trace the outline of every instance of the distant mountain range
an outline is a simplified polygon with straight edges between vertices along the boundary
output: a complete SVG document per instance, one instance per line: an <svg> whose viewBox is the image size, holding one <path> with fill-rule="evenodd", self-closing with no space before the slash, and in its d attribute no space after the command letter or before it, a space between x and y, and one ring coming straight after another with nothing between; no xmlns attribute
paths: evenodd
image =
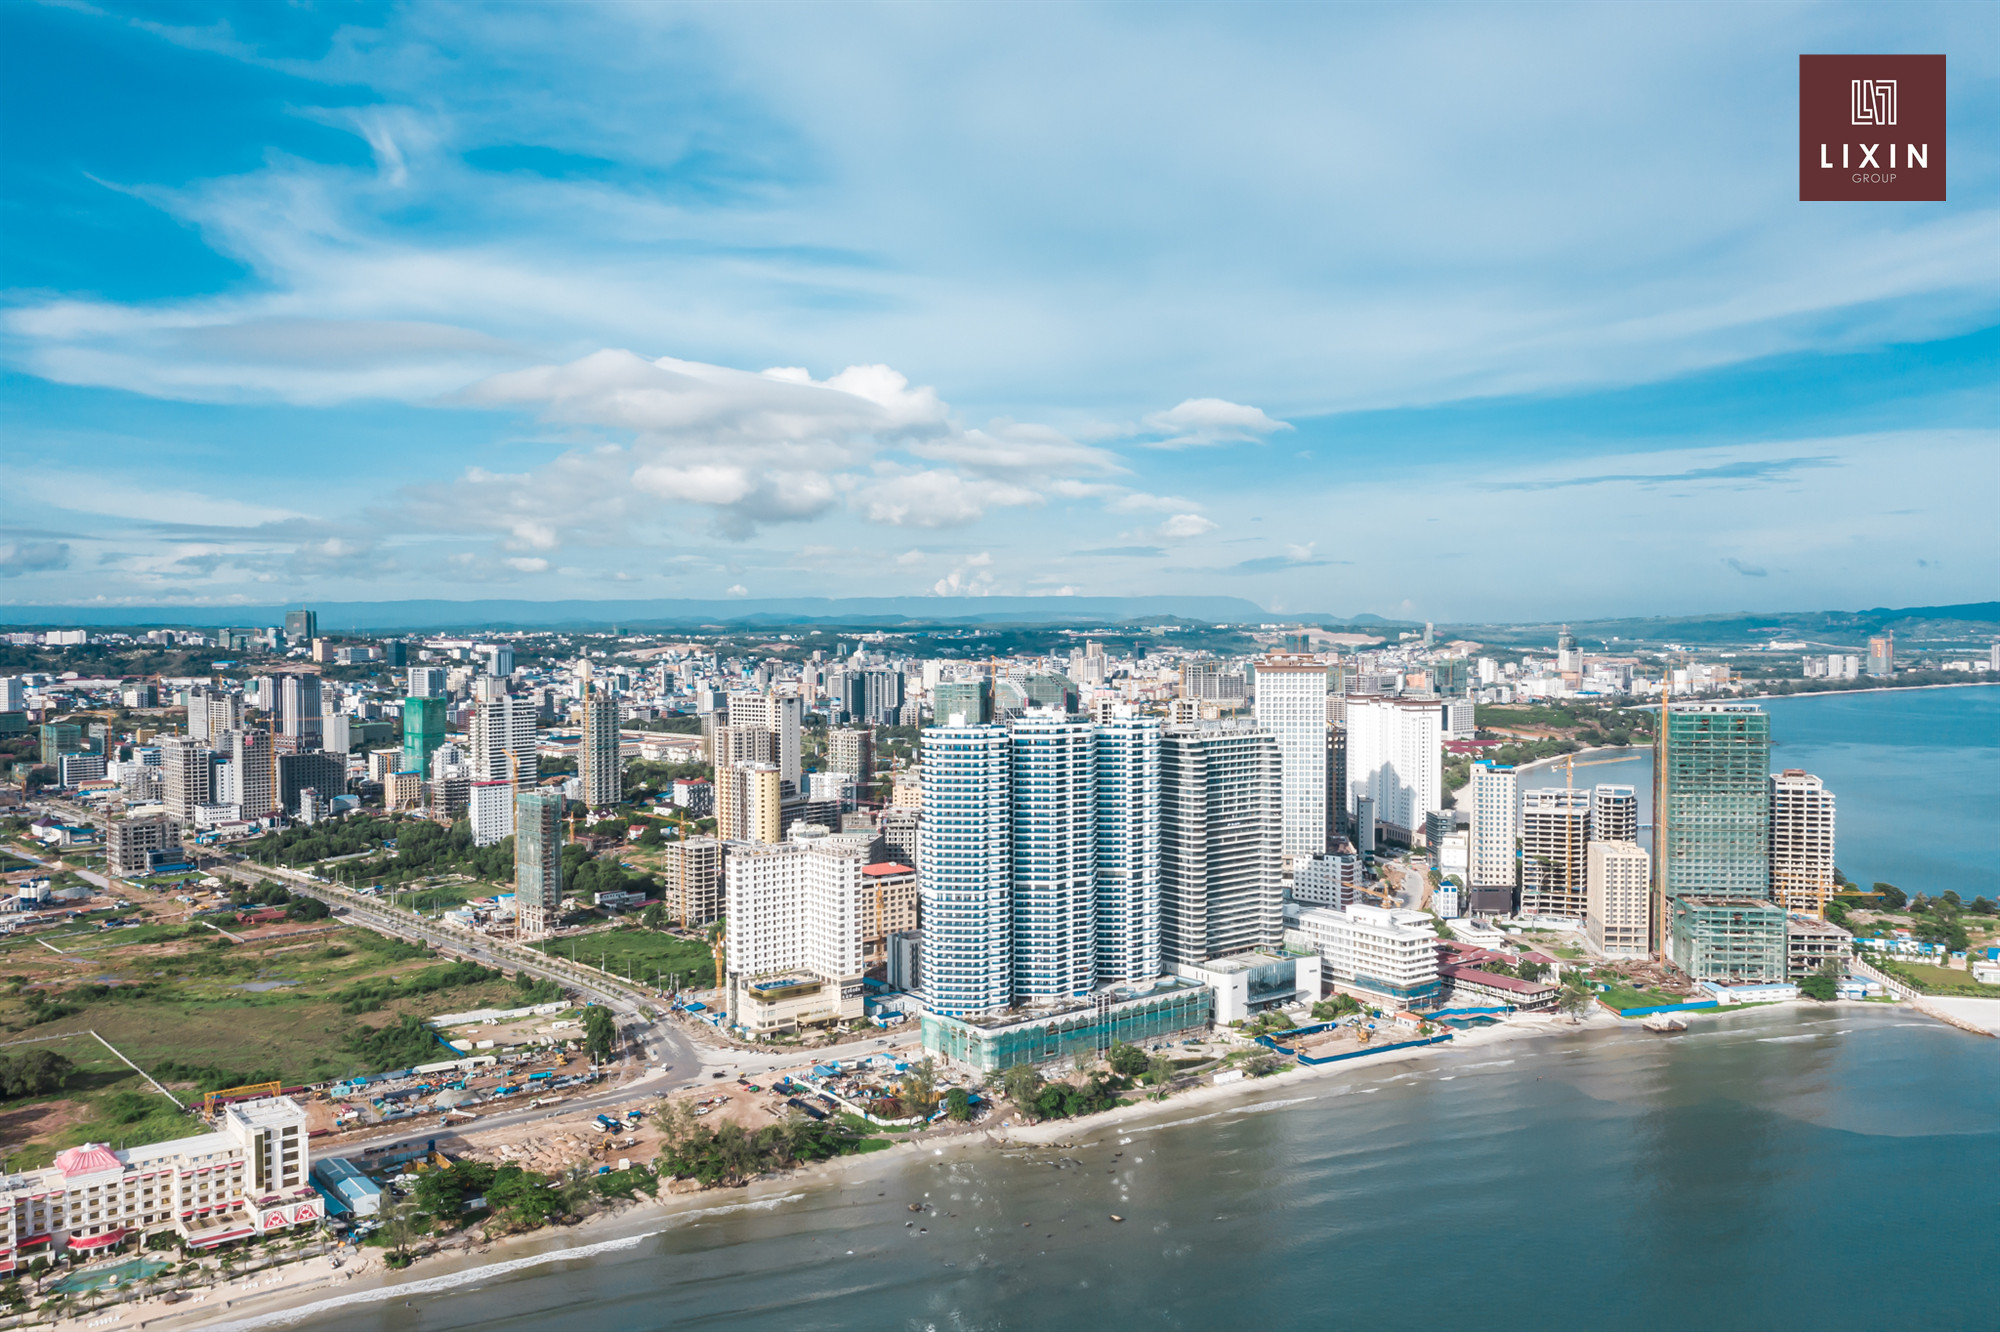
<svg viewBox="0 0 2000 1332"><path fill-rule="evenodd" d="M1240 625L1277 622L1356 628L1387 635L1422 625L1368 614L1341 617L1319 612L1271 612L1243 597L1193 595L1137 597L938 597L606 600L426 600L312 603L322 630L331 634L521 630L683 629L710 626L758 628L816 624L882 628L930 626L1115 624L1150 621ZM2000 633L2000 600L1949 606L1806 612L1743 612L1705 616L1575 620L1568 626L1587 647L1610 641L1712 645L1781 639L1850 644L1885 630L1912 640ZM131 607L0 606L0 624L42 627L250 627L282 623L288 605ZM1553 644L1559 625L1547 624L1438 624L1439 636L1469 638L1501 645Z"/></svg>
<svg viewBox="0 0 2000 1332"><path fill-rule="evenodd" d="M1271 614L1247 599L1225 596L1083 597L1052 596L1026 597L989 596L958 599L933 597L653 600L313 602L321 629L328 633L526 629L690 628L702 625L749 626L827 623L860 626L1010 623L1116 623L1151 618L1237 624L1270 620ZM0 607L0 623L43 626L248 626L279 624L289 606L71 607L45 606Z"/></svg>
<svg viewBox="0 0 2000 1332"><path fill-rule="evenodd" d="M1714 616L1637 618L1573 621L1568 626L1583 646L1594 648L1610 640L1652 643L1671 642L1703 646L1777 640L1859 645L1867 636L1890 632L1911 642L1991 634L2000 637L2000 601L1943 606L1812 612L1743 612ZM1450 634L1500 645L1553 644L1560 625L1551 624L1451 625Z"/></svg>

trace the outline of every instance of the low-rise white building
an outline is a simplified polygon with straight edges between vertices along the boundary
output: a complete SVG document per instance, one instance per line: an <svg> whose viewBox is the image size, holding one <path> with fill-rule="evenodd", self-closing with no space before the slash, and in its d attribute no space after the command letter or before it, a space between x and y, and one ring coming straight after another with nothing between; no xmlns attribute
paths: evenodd
<svg viewBox="0 0 2000 1332"><path fill-rule="evenodd" d="M1337 987L1407 1006L1434 998L1439 991L1438 942L1433 918L1427 912L1356 904L1345 909L1309 908L1298 910L1289 940L1316 951L1324 961L1325 978Z"/></svg>
<svg viewBox="0 0 2000 1332"><path fill-rule="evenodd" d="M1321 987L1321 958L1316 952L1280 953L1257 951L1176 966L1175 975L1207 985L1214 993L1214 1021L1219 1024L1243 1020L1266 1010L1319 1000Z"/></svg>
<svg viewBox="0 0 2000 1332"><path fill-rule="evenodd" d="M103 1144L87 1144L60 1152L52 1167L6 1175L7 1222L0 1254L0 1272L12 1272L33 1258L65 1250L86 1254L108 1248L130 1236L172 1229L194 1250L321 1221L324 1201L308 1181L309 1163L305 1112L288 1097L273 1097L227 1106L215 1131L117 1151Z"/></svg>

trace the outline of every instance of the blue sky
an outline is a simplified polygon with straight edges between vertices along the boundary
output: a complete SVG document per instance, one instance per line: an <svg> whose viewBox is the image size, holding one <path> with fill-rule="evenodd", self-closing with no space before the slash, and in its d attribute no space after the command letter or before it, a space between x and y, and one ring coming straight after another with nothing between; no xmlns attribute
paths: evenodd
<svg viewBox="0 0 2000 1332"><path fill-rule="evenodd" d="M0 604L87 604L482 597L1215 592L1287 608L1464 620L1935 604L1995 596L2000 460L2000 214L1995 213L2000 13L1990 6L648 6L96 5L0 7L7 191L0 205L0 415L10 504L0 522ZM1946 52L1951 63L1949 204L1802 204L1796 201L1796 56L1820 51Z"/></svg>

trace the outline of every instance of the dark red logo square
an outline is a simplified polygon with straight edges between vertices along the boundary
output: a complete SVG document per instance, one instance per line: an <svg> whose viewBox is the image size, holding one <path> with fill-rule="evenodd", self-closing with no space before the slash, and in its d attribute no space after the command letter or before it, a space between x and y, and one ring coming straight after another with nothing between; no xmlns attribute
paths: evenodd
<svg viewBox="0 0 2000 1332"><path fill-rule="evenodd" d="M1946 56L1940 55L1801 55L1800 60L1800 200L1805 201L1946 201Z"/></svg>

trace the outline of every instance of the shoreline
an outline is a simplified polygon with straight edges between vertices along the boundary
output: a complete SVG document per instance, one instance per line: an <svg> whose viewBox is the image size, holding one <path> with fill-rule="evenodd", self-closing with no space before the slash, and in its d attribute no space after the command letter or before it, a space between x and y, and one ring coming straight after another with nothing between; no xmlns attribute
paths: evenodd
<svg viewBox="0 0 2000 1332"><path fill-rule="evenodd" d="M1779 694L1764 693L1738 696L1742 701L1852 695L1882 692L1915 692L1924 690L1993 687L2000 687L2000 681L1954 681L1917 685L1890 685L1868 686L1851 689L1804 690Z"/></svg>
<svg viewBox="0 0 2000 1332"><path fill-rule="evenodd" d="M1163 1101L1141 1100L1083 1118L973 1127L946 1136L898 1141L919 1151L849 1155L754 1179L738 1187L671 1193L627 1203L569 1225L511 1235L422 1259L409 1269L389 1269L379 1250L353 1250L337 1274L326 1256L281 1266L208 1289L203 1294L171 1306L153 1298L115 1306L48 1325L63 1332L85 1332L115 1319L120 1328L236 1332L287 1326L350 1308L432 1295L553 1263L580 1261L634 1247L670 1229L700 1218L749 1210L767 1210L804 1198L807 1190L838 1186L852 1173L905 1165L920 1156L942 1157L946 1151L1032 1149L1085 1145L1105 1133L1144 1133L1224 1115L1295 1103L1286 1091L1392 1066L1437 1062L1457 1051L1498 1049L1556 1035L1639 1030L1638 1023L1599 1007L1578 1022L1552 1014L1517 1015L1506 1024L1453 1034L1451 1042L1386 1052L1380 1056L1315 1067L1297 1064L1262 1078L1192 1087ZM1703 1026L1717 1018L1778 1008L1837 1011L1877 1007L1862 1001L1796 1002L1702 1011Z"/></svg>
<svg viewBox="0 0 2000 1332"><path fill-rule="evenodd" d="M1189 1121L1184 1112L1195 1109L1197 1118L1230 1113L1229 1103L1262 1101L1293 1087L1431 1059L1461 1049L1499 1048L1537 1038L1590 1031L1637 1030L1637 1024L1600 1008L1579 1022L1544 1014L1517 1016L1510 1024L1454 1034L1452 1041L1317 1067L1297 1064L1263 1078L1190 1088L1163 1101L1142 1100L1082 1118L975 1127L948 1136L898 1141L920 1151L855 1154L752 1180L739 1187L667 1193L616 1208L569 1225L507 1236L446 1254L428 1256L405 1270L388 1269L379 1250L356 1250L338 1274L323 1257L257 1274L245 1281L211 1287L203 1296L170 1306L153 1299L117 1306L50 1325L62 1332L82 1332L116 1313L123 1328L173 1332L197 1328L234 1332L286 1326L353 1306L411 1299L553 1263L585 1260L631 1247L700 1216L773 1208L804 1196L800 1190L836 1186L851 1172L905 1164L919 1155L939 1156L950 1150L1004 1150L1058 1146L1096 1137L1105 1130L1146 1132Z"/></svg>

